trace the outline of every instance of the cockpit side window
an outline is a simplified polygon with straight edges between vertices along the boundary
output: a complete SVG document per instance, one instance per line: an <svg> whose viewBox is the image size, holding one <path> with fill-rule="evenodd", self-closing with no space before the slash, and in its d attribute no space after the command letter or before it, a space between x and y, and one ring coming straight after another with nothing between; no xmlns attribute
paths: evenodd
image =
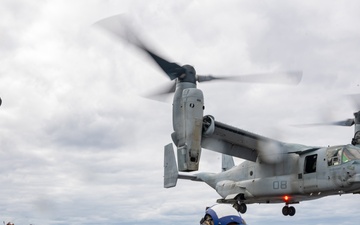
<svg viewBox="0 0 360 225"><path fill-rule="evenodd" d="M328 150L327 152L327 156L328 166L334 166L339 165L341 164L343 148L341 147L337 147L339 148L333 148Z"/></svg>

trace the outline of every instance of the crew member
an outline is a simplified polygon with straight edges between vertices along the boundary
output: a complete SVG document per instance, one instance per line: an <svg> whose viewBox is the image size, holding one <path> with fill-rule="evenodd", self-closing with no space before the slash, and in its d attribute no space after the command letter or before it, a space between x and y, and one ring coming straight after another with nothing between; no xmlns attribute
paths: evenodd
<svg viewBox="0 0 360 225"><path fill-rule="evenodd" d="M201 219L200 224L203 225L246 225L246 223L242 218L237 210L234 209L231 205L227 204L217 204L211 207L207 207L205 214L205 216Z"/></svg>

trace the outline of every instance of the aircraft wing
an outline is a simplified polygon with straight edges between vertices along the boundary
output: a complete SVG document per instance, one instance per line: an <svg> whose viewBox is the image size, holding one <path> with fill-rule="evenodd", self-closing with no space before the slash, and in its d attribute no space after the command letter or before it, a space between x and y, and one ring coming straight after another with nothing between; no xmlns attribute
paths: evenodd
<svg viewBox="0 0 360 225"><path fill-rule="evenodd" d="M214 131L210 134L204 134L202 138L202 142L201 144L203 148L236 157L252 161L256 161L258 155L260 154L261 148L265 148L265 147L270 145L275 146L280 146L284 144L282 142L271 139L237 128L231 126L214 120L215 126Z"/></svg>

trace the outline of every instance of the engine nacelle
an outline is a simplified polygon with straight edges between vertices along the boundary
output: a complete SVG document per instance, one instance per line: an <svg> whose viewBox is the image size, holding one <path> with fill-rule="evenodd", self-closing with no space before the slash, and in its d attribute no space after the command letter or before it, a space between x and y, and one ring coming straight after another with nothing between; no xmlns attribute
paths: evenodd
<svg viewBox="0 0 360 225"><path fill-rule="evenodd" d="M175 129L177 143L176 144L178 148L177 152L178 160L178 170L186 172L193 171L197 171L199 167L199 162L201 154L201 143L203 120L203 113L204 107L203 94L201 90L194 88L188 88L183 90L179 111L175 114L182 119L177 119L176 130Z"/></svg>

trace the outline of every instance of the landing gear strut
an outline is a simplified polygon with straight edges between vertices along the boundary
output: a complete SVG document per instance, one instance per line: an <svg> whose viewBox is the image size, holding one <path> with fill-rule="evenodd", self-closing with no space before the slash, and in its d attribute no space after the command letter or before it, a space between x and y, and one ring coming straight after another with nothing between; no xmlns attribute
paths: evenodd
<svg viewBox="0 0 360 225"><path fill-rule="evenodd" d="M295 208L292 206L288 207L290 206L287 205L282 208L282 212L284 216L289 216L287 215L291 216L294 216L296 212Z"/></svg>
<svg viewBox="0 0 360 225"><path fill-rule="evenodd" d="M239 212L243 214L247 211L247 207L245 203L241 203L237 202L238 203L235 203L233 207Z"/></svg>

